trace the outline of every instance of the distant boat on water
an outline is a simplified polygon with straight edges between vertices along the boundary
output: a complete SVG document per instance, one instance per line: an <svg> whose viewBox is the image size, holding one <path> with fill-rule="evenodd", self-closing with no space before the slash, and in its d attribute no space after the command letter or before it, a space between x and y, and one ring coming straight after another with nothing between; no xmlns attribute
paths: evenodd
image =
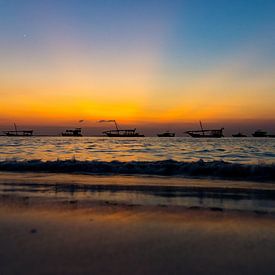
<svg viewBox="0 0 275 275"><path fill-rule="evenodd" d="M200 120L200 124L201 130L188 131L184 132L186 133L192 137L197 138L220 138L224 136L223 133L224 128L218 129L203 129L203 127L201 122Z"/></svg>
<svg viewBox="0 0 275 275"><path fill-rule="evenodd" d="M256 131L251 135L254 137L268 137L267 132L262 130L258 130Z"/></svg>
<svg viewBox="0 0 275 275"><path fill-rule="evenodd" d="M232 134L232 137L246 137L248 136L240 132L236 133L238 134Z"/></svg>
<svg viewBox="0 0 275 275"><path fill-rule="evenodd" d="M3 131L3 133L7 136L21 136L26 137L33 136L33 130L18 130L17 126L14 122L14 126L15 130L7 131Z"/></svg>
<svg viewBox="0 0 275 275"><path fill-rule="evenodd" d="M261 130L259 130L255 131L252 135L254 137L266 137L275 138L275 134L269 134L265 131Z"/></svg>
<svg viewBox="0 0 275 275"><path fill-rule="evenodd" d="M156 135L159 137L175 137L175 133L174 133L167 131L166 132L158 134Z"/></svg>
<svg viewBox="0 0 275 275"><path fill-rule="evenodd" d="M80 128L76 128L74 129L68 129L60 135L63 135L61 136L72 137L82 137L82 132L81 134L82 129Z"/></svg>
<svg viewBox="0 0 275 275"><path fill-rule="evenodd" d="M103 134L107 135L109 137L144 137L144 135L137 132L136 133L136 128L132 129L119 129L118 125L115 120L101 120L98 122L114 122L116 128L117 129L113 130L104 131Z"/></svg>

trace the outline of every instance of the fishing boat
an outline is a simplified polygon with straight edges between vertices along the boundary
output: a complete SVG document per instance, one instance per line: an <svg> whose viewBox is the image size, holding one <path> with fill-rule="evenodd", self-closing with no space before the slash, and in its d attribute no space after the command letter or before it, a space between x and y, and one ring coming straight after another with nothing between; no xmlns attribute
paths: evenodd
<svg viewBox="0 0 275 275"><path fill-rule="evenodd" d="M63 135L61 136L72 137L82 137L82 132L81 134L82 129L80 128L76 128L74 129L68 129L60 135Z"/></svg>
<svg viewBox="0 0 275 275"><path fill-rule="evenodd" d="M136 128L134 129L119 129L117 122L114 120L101 120L98 122L113 122L115 125L116 129L112 130L104 131L103 134L107 135L109 137L144 137L144 135L137 132L136 133Z"/></svg>
<svg viewBox="0 0 275 275"><path fill-rule="evenodd" d="M3 131L3 133L7 136L21 136L26 137L33 136L33 130L18 130L17 126L14 122L14 126L15 130L7 131Z"/></svg>
<svg viewBox="0 0 275 275"><path fill-rule="evenodd" d="M167 131L166 132L158 134L156 135L159 137L175 137L175 133L174 133Z"/></svg>
<svg viewBox="0 0 275 275"><path fill-rule="evenodd" d="M107 135L109 137L144 137L144 135L140 134L137 132L136 133L136 129L123 129L119 130L112 130L104 131L103 133Z"/></svg>
<svg viewBox="0 0 275 275"><path fill-rule="evenodd" d="M238 134L232 134L232 137L246 137L248 136L240 132L236 133Z"/></svg>
<svg viewBox="0 0 275 275"><path fill-rule="evenodd" d="M197 138L220 138L224 136L223 133L224 128L218 129L203 129L203 127L201 122L200 120L200 124L201 130L188 131L184 132L186 133L192 137Z"/></svg>
<svg viewBox="0 0 275 275"><path fill-rule="evenodd" d="M267 132L262 130L258 130L256 131L251 135L254 137L268 137Z"/></svg>

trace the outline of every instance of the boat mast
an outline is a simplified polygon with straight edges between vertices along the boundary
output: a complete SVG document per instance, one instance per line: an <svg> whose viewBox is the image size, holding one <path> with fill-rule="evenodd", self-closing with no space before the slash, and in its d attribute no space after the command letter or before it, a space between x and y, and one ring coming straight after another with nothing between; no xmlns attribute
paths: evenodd
<svg viewBox="0 0 275 275"><path fill-rule="evenodd" d="M18 134L16 123L14 123L14 126L15 130L17 136Z"/></svg>
<svg viewBox="0 0 275 275"><path fill-rule="evenodd" d="M205 135L202 125L201 121L200 120L200 125L203 135Z"/></svg>
<svg viewBox="0 0 275 275"><path fill-rule="evenodd" d="M114 121L113 119L114 124L115 122L116 130L119 131L118 126L115 119Z"/></svg>

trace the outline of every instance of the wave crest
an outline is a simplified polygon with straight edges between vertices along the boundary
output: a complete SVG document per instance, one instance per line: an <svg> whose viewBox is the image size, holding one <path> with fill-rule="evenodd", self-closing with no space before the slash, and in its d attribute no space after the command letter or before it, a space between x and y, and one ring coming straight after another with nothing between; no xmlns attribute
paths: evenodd
<svg viewBox="0 0 275 275"><path fill-rule="evenodd" d="M106 174L135 174L152 175L175 176L200 177L209 177L227 179L263 181L271 181L275 180L275 164L243 164L220 161L212 161L206 162L202 160L194 162L181 162L172 160L154 161L128 161L130 162L113 161L109 162L105 161L83 161L72 159L70 160L59 160L53 161L31 160L20 161L12 160L7 160L0 162L0 171L33 172L73 173Z"/></svg>

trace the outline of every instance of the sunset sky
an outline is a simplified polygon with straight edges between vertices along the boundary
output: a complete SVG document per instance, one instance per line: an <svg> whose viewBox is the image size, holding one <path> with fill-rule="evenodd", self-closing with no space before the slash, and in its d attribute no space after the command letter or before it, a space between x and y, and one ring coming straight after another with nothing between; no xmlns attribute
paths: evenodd
<svg viewBox="0 0 275 275"><path fill-rule="evenodd" d="M101 119L117 119L120 123L144 125L151 123L155 125L174 123L196 123L200 120L221 124L248 121L270 123L274 126L275 108L275 1L261 0L192 0L181 1L141 0L137 1L121 0L42 0L0 0L0 126L10 125L15 121L24 125L58 126L82 119L91 123Z"/></svg>

